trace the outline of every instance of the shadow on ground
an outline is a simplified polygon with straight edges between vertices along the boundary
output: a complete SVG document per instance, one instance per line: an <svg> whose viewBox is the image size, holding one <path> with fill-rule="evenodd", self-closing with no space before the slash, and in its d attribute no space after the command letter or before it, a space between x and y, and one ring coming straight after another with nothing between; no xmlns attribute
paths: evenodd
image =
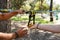
<svg viewBox="0 0 60 40"><path fill-rule="evenodd" d="M40 30L34 29L30 29L29 33L30 31L30 33L24 37L15 39L13 40L60 40L60 36L54 35L54 33L44 32L40 32ZM14 32L19 28L17 24L14 24L13 27L12 32ZM19 24L21 24L20 22ZM14 28L15 26L15 30Z"/></svg>

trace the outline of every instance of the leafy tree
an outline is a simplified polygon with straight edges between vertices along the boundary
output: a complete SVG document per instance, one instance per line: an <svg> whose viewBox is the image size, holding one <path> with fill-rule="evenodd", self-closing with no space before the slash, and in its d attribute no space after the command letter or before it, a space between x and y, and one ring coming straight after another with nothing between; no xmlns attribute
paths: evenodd
<svg viewBox="0 0 60 40"><path fill-rule="evenodd" d="M27 1L25 0L11 0L12 5L12 9L21 9L19 8L23 5L24 1Z"/></svg>
<svg viewBox="0 0 60 40"><path fill-rule="evenodd" d="M38 0L35 5L34 11L35 10L41 10L39 9L41 4L40 3Z"/></svg>
<svg viewBox="0 0 60 40"><path fill-rule="evenodd" d="M29 11L31 8L32 7L28 4L26 4L24 5L20 8L26 10L24 11Z"/></svg>
<svg viewBox="0 0 60 40"><path fill-rule="evenodd" d="M35 1L28 3L30 2L27 3L26 1L26 4L22 6L23 9L28 10L43 10L44 11L49 10L49 5L45 2L47 1L43 0L42 7L41 9L41 0L33 0Z"/></svg>
<svg viewBox="0 0 60 40"><path fill-rule="evenodd" d="M56 5L55 8L55 10L60 10L60 5Z"/></svg>

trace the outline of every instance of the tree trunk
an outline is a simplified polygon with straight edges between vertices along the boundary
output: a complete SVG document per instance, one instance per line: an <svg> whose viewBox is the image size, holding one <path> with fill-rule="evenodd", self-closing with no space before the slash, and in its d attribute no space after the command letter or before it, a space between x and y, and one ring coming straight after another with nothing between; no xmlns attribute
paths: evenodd
<svg viewBox="0 0 60 40"><path fill-rule="evenodd" d="M50 5L50 22L53 22L53 18L52 11L53 4L53 0L51 0Z"/></svg>
<svg viewBox="0 0 60 40"><path fill-rule="evenodd" d="M10 28L11 24L11 21L9 20L0 20L0 32L5 32L3 33L7 32L11 32L11 26Z"/></svg>
<svg viewBox="0 0 60 40"><path fill-rule="evenodd" d="M7 0L0 0L0 9L6 9L7 7Z"/></svg>
<svg viewBox="0 0 60 40"><path fill-rule="evenodd" d="M0 32L10 32L11 30L10 23L11 25L10 20L0 20ZM0 0L0 9L7 9L7 0Z"/></svg>

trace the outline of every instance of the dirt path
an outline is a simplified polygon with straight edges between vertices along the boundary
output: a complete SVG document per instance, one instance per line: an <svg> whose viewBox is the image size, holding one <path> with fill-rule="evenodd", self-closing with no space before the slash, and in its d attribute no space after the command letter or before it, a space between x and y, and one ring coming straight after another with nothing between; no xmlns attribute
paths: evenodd
<svg viewBox="0 0 60 40"><path fill-rule="evenodd" d="M14 39L17 40L60 40L60 36L58 36L53 33L45 32L41 32L39 29L38 31L34 29L31 29L29 35L24 36L26 37ZM12 25L12 32L16 31L18 29L23 25L27 26L26 25L28 24L25 22L14 22Z"/></svg>

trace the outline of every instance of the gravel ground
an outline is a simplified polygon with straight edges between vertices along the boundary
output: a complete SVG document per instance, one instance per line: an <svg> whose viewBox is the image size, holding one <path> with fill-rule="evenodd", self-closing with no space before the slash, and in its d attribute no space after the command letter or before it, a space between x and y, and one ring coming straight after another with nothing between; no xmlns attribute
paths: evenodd
<svg viewBox="0 0 60 40"><path fill-rule="evenodd" d="M22 38L18 38L13 40L60 40L60 36L58 36L53 33L48 32L44 31L46 32L41 32L40 30L34 29L30 29L29 33L30 31L30 33L24 37ZM23 25L28 24L25 22L13 22L12 25L12 32L14 32ZM18 25L19 24L21 25Z"/></svg>

